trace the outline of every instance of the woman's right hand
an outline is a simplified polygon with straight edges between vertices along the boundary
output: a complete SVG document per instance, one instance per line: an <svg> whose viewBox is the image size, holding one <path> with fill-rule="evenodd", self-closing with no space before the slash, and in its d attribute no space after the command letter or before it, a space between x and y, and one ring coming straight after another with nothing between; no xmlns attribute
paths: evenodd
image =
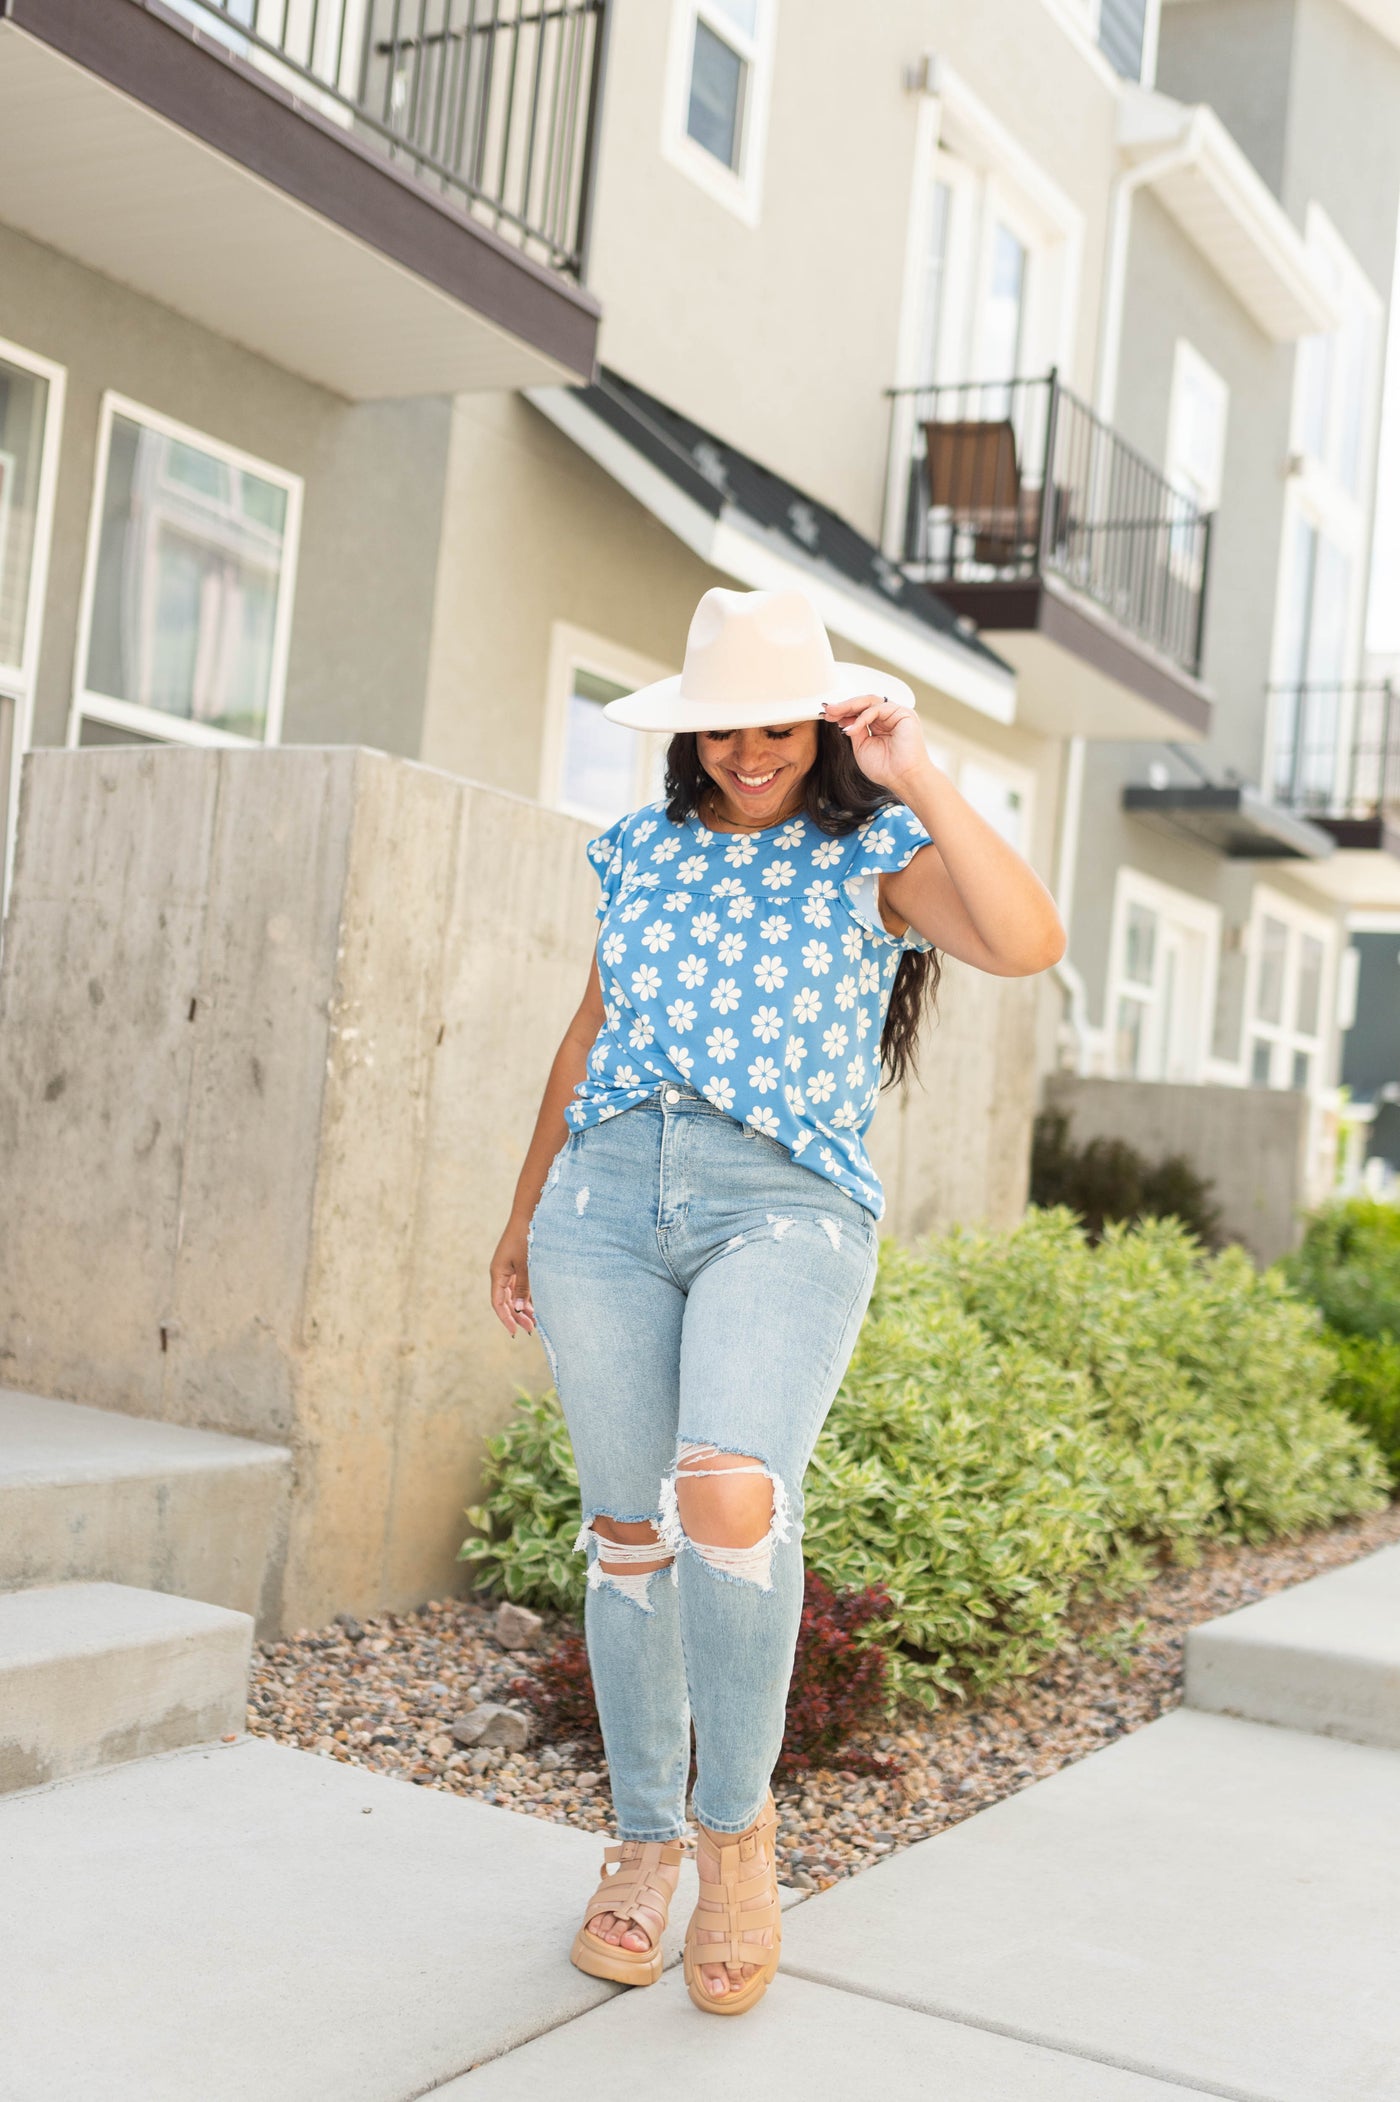
<svg viewBox="0 0 1400 2102"><path fill-rule="evenodd" d="M512 1218L499 1242L490 1263L491 1301L494 1312L512 1337L518 1332L533 1333L536 1323L528 1282L527 1222L518 1223Z"/></svg>

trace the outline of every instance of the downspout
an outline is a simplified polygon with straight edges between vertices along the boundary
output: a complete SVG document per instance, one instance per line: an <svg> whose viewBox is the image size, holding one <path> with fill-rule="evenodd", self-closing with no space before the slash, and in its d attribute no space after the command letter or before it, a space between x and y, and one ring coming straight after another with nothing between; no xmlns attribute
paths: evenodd
<svg viewBox="0 0 1400 2102"><path fill-rule="evenodd" d="M1114 181L1109 208L1104 281L1100 305L1100 330L1096 361L1095 412L1102 422L1111 424L1116 406L1132 206L1136 191L1199 159L1199 122L1194 112L1179 139L1160 153L1120 172ZM1068 938L1071 929L1086 747L1083 736L1069 739L1065 773L1055 891L1057 907ZM1066 1021L1073 1041L1074 1072L1086 1072L1089 1028L1085 982L1067 951L1053 971L1067 999Z"/></svg>

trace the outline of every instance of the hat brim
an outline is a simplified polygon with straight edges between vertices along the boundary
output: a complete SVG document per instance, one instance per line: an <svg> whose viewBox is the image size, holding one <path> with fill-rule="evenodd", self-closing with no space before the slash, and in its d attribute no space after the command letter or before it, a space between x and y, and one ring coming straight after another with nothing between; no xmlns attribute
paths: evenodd
<svg viewBox="0 0 1400 2102"><path fill-rule="evenodd" d="M606 703L603 712L613 721L634 729L658 731L714 731L758 727L819 718L827 703L873 693L902 707L915 708L914 694L908 685L893 674L857 664L836 662L834 683L826 690L799 700L730 702L687 700L681 693L681 675L674 675Z"/></svg>

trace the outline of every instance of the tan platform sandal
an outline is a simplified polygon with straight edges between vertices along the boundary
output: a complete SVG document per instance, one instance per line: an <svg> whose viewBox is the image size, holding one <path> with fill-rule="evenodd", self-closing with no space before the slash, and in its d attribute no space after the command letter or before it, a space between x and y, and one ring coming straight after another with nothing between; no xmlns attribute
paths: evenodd
<svg viewBox="0 0 1400 2102"><path fill-rule="evenodd" d="M631 1922L637 1930L651 1937L653 1928L638 1916L643 1907L660 1915L664 1926L679 1878L682 1843L626 1840L605 1849L601 1881L587 1907L571 1951L571 1961L588 1975L631 1985L648 1985L660 1978L663 1960L660 1931L648 1949L636 1950L605 1940L589 1931L588 1921L606 1912Z"/></svg>
<svg viewBox="0 0 1400 2102"><path fill-rule="evenodd" d="M781 1921L775 1853L776 1807L770 1790L758 1819L745 1833L726 1837L720 1846L703 1826L698 1827L698 1847L717 1867L718 1881L701 1880L697 1906L690 1920L684 1944L684 1974L690 1997L697 2007L714 2014L738 2015L757 2004L776 1974L780 1959ZM718 1995L708 1991L701 1968L757 1964L752 1977ZM765 1929L771 1932L771 1945L756 1939Z"/></svg>

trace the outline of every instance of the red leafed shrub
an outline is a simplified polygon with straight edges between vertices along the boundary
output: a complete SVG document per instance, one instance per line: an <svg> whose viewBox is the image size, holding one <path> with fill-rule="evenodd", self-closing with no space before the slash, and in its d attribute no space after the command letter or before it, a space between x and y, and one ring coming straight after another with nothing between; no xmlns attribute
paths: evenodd
<svg viewBox="0 0 1400 2102"><path fill-rule="evenodd" d="M882 1719L886 1708L886 1655L877 1643L859 1641L860 1632L889 1612L889 1601L882 1586L839 1593L808 1569L778 1774L790 1778L820 1767L838 1767L848 1772L896 1774L902 1769L897 1759L851 1748L848 1739ZM507 1690L533 1707L546 1740L600 1744L601 1735L584 1635L570 1632L535 1665L531 1676L514 1679Z"/></svg>
<svg viewBox="0 0 1400 2102"><path fill-rule="evenodd" d="M592 1745L601 1744L601 1733L584 1634L571 1631L540 1659L529 1677L519 1677L510 1682L509 1693L529 1703L539 1719L543 1736L551 1741L575 1741Z"/></svg>
<svg viewBox="0 0 1400 2102"><path fill-rule="evenodd" d="M887 1709L887 1661L884 1649L874 1642L857 1640L862 1630L888 1614L891 1605L883 1586L837 1592L809 1568L788 1701L785 1734L777 1772L791 1778L817 1767L838 1767L849 1772L894 1774L902 1770L898 1760L851 1748L849 1737L879 1722Z"/></svg>

